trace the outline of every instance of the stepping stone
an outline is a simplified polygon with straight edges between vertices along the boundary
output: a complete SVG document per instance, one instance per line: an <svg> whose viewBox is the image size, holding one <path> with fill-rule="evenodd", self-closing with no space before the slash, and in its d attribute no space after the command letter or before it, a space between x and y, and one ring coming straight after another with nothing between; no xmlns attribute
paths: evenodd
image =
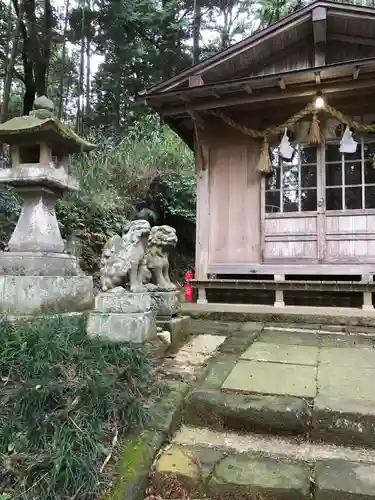
<svg viewBox="0 0 375 500"><path fill-rule="evenodd" d="M266 330L262 332L258 338L259 342L266 342L278 344L300 345L311 346L319 346L319 338L317 334L303 331L299 332L293 332L280 330L274 329L276 330Z"/></svg>
<svg viewBox="0 0 375 500"><path fill-rule="evenodd" d="M364 446L375 448L375 402L362 399L346 399L341 396L328 396L320 395L315 398L312 416L312 436L313 440L320 441L333 442L339 445L354 446Z"/></svg>
<svg viewBox="0 0 375 500"><path fill-rule="evenodd" d="M316 366L294 365L242 360L238 362L229 375L223 384L222 389L238 392L252 392L266 394L277 394L312 398L316 396Z"/></svg>
<svg viewBox="0 0 375 500"><path fill-rule="evenodd" d="M371 348L375 348L375 339L363 336L355 335L350 335L346 334L344 335L324 334L319 335L320 339L320 346L325 347L348 348L359 348L364 347Z"/></svg>
<svg viewBox="0 0 375 500"><path fill-rule="evenodd" d="M157 493L162 493L168 483L168 479L172 477L176 479L179 485L188 491L195 492L202 488L199 464L191 451L178 446L173 445L167 450L163 452L156 462L155 471L153 478L153 484Z"/></svg>
<svg viewBox="0 0 375 500"><path fill-rule="evenodd" d="M360 364L353 362L353 366L338 366L334 364L323 364L319 366L317 382L319 395L330 396L336 396L338 395L344 399L363 399L369 401L375 401L375 369L362 368ZM340 352L344 349L337 349ZM355 351L353 348L351 351Z"/></svg>
<svg viewBox="0 0 375 500"><path fill-rule="evenodd" d="M216 390L199 389L192 392L185 403L183 418L184 423L204 427L208 427L218 430L237 430L242 432L255 430L259 431L277 433L303 433L308 431L311 411L308 400L302 398L280 395L250 394L232 394Z"/></svg>
<svg viewBox="0 0 375 500"><path fill-rule="evenodd" d="M190 334L202 334L225 335L230 335L239 330L244 324L240 322L230 322L218 321L206 320L194 319L191 321L190 330Z"/></svg>
<svg viewBox="0 0 375 500"><path fill-rule="evenodd" d="M152 481L155 493L162 494L173 485L181 496L188 493L190 498L208 498L215 500L233 498L227 494L238 495L241 500L267 499L278 500L310 500L310 478L312 474L311 467L302 461L292 463L286 459L262 458L252 454L239 454L232 452L226 454L222 451L200 446L179 446L174 444L161 454L156 463L155 470Z"/></svg>
<svg viewBox="0 0 375 500"><path fill-rule="evenodd" d="M322 347L320 354L320 365L334 365L338 367L346 367L350 368L354 367L363 368L370 368L375 369L375 349L370 347L346 348Z"/></svg>
<svg viewBox="0 0 375 500"><path fill-rule="evenodd" d="M316 467L316 487L315 500L370 500L375 498L375 465L357 463L353 463L345 461L334 461L332 462L318 463Z"/></svg>
<svg viewBox="0 0 375 500"><path fill-rule="evenodd" d="M269 362L294 364L299 365L309 365L313 366L317 365L318 353L318 347L297 345L277 344L259 342L255 342L242 354L241 358L245 359Z"/></svg>
<svg viewBox="0 0 375 500"><path fill-rule="evenodd" d="M215 498L215 492L221 498L233 498L224 496L227 493L232 493L238 495L242 499L268 498L274 500L284 500L289 499L308 500L310 497L310 472L308 466L301 463L297 464L289 463L269 458L262 459L246 455L232 455L225 458L216 466L208 485L208 491Z"/></svg>

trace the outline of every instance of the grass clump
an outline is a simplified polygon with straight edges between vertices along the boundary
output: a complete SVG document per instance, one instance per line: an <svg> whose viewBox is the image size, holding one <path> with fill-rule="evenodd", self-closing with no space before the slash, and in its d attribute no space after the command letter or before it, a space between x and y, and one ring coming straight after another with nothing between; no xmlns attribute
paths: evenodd
<svg viewBox="0 0 375 500"><path fill-rule="evenodd" d="M22 324L12 324L4 319L0 319L0 492L11 500L93 499L99 498L111 480L110 466L101 469L111 449L114 436L120 441L133 427L141 425L146 416L142 405L150 382L151 365L143 349L119 344L109 344L87 338L85 319L81 316L74 316L30 321Z"/></svg>

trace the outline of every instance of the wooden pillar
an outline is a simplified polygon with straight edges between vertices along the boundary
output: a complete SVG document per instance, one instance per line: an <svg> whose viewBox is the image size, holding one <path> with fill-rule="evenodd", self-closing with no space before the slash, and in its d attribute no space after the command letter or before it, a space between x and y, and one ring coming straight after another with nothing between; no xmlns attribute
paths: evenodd
<svg viewBox="0 0 375 500"><path fill-rule="evenodd" d="M274 307L284 307L285 305L284 299L283 290L276 289L275 294L275 298ZM275 281L284 281L285 279L285 275L275 275L274 278Z"/></svg>
<svg viewBox="0 0 375 500"><path fill-rule="evenodd" d="M372 292L368 291L364 291L366 292L363 292L363 302L362 309L371 311L374 309L372 301ZM361 277L362 281L366 281L370 282L374 280L372 275L362 275Z"/></svg>
<svg viewBox="0 0 375 500"><path fill-rule="evenodd" d="M209 249L209 226L210 222L209 205L209 173L208 164L201 164L206 160L198 153L198 146L196 143L197 198L196 239L196 256L195 275L196 279L204 281L207 280L208 255ZM198 298L197 303L202 304L207 304L206 291L204 287L200 287L198 290Z"/></svg>

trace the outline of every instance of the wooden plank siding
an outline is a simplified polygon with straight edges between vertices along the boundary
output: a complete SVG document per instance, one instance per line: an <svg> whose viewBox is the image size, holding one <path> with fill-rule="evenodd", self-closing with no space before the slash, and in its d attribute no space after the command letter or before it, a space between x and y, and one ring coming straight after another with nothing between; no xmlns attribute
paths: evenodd
<svg viewBox="0 0 375 500"><path fill-rule="evenodd" d="M267 64L260 70L251 73L251 76L262 76L289 71L305 69L312 67L313 46L311 42L303 42L293 47L293 51L292 51L286 55L281 54L278 52L271 63Z"/></svg>
<svg viewBox="0 0 375 500"><path fill-rule="evenodd" d="M217 262L248 262L257 263L261 262L260 213L260 192L261 176L256 170L260 146L259 142L231 130L226 127L216 127L209 139L210 151L209 201L210 205L209 260L210 264Z"/></svg>
<svg viewBox="0 0 375 500"><path fill-rule="evenodd" d="M302 213L292 214L281 214L281 217L266 217L264 223L264 262L270 262L274 260L286 262L290 261L294 262L297 261L318 262L317 221L317 214Z"/></svg>
<svg viewBox="0 0 375 500"><path fill-rule="evenodd" d="M328 212L326 215L326 262L347 262L366 263L371 262L375 262L375 214L359 212L355 214L349 212L335 215Z"/></svg>
<svg viewBox="0 0 375 500"><path fill-rule="evenodd" d="M344 62L354 60L366 58L375 56L375 46L366 45L362 45L355 43L342 42L331 40L326 47L326 64L332 64Z"/></svg>

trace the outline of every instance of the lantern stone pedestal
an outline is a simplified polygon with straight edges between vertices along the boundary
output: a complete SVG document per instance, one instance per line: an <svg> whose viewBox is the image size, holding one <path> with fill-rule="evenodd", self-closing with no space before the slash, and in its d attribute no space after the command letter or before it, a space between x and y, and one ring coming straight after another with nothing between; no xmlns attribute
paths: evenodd
<svg viewBox="0 0 375 500"><path fill-rule="evenodd" d="M52 102L43 97L35 100L35 110L28 116L15 118L0 125L0 140L11 145L12 168L0 169L0 183L12 186L23 200L23 205L17 224L8 244L8 251L0 253L0 312L15 315L27 315L43 313L58 313L80 311L91 308L93 301L93 279L83 273L76 257L67 253L60 232L55 210L56 201L67 191L76 191L80 188L77 180L69 174L69 157L71 153L92 149L93 145L87 143L52 116Z"/></svg>

